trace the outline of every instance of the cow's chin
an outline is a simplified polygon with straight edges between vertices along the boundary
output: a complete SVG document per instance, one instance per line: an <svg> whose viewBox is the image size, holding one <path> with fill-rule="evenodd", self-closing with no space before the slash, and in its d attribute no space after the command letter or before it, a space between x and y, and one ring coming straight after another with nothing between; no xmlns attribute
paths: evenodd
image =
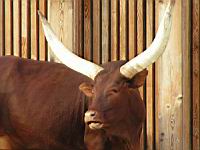
<svg viewBox="0 0 200 150"><path fill-rule="evenodd" d="M92 122L88 123L89 128L93 130L98 130L103 128L103 123L97 122Z"/></svg>

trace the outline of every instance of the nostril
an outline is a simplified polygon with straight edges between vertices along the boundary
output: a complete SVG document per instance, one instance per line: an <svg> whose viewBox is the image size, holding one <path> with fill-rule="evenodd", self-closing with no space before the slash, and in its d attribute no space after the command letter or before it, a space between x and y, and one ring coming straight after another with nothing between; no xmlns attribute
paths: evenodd
<svg viewBox="0 0 200 150"><path fill-rule="evenodd" d="M91 113L90 111L90 116L93 117L97 114L95 113L97 112L93 111Z"/></svg>

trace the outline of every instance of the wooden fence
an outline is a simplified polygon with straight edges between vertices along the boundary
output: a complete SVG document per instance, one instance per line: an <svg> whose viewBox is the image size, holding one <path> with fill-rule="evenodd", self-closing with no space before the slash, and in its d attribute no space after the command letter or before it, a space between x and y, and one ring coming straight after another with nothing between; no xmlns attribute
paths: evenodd
<svg viewBox="0 0 200 150"><path fill-rule="evenodd" d="M37 13L38 8L46 15L53 28L62 42L75 53L87 59L99 64L109 61L123 59L127 60L136 56L149 46L153 39L156 32L165 7L168 0L0 0L0 55L12 55L39 60L48 60L48 46L44 37ZM141 94L145 102L147 115L141 140L144 149L152 150L156 149L167 150L171 149L176 150L199 150L200 148L200 113L200 97L199 93L200 85L199 69L200 55L200 4L199 0L176 0L176 3L173 15L173 21L171 37L165 53L157 62L148 68L149 73L144 87L140 89Z"/></svg>

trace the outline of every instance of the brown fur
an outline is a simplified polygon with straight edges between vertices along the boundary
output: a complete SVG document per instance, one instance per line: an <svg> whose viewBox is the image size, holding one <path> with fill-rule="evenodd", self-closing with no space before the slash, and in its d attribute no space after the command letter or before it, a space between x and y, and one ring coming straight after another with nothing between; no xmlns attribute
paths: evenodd
<svg viewBox="0 0 200 150"><path fill-rule="evenodd" d="M125 63L122 61L108 63L104 66L105 70L100 73L96 78L93 85L84 83L80 87L87 96L90 96L90 101L88 111L96 112L95 116L91 116L91 121L103 123L105 125L102 129L92 130L87 127L85 138L85 142L89 150L140 150L140 136L142 128L143 123L145 118L145 107L138 90L138 87L142 86L144 82L147 75L147 71L145 70L137 74L134 78L130 80L125 78L120 75L119 70L120 66Z"/></svg>
<svg viewBox="0 0 200 150"><path fill-rule="evenodd" d="M84 114L84 96L78 89L79 85L84 81L90 82L90 79L72 70L61 64L36 61L14 57L9 56L0 58L0 127L1 135L7 135L12 142L11 144L14 149L26 149L30 148L35 149L84 149L84 124L83 120Z"/></svg>
<svg viewBox="0 0 200 150"><path fill-rule="evenodd" d="M79 150L83 149L94 150L138 150L142 124L145 117L145 111L144 106L137 88L142 85L147 74L147 71L143 71L130 80L125 78L120 75L119 70L120 66L125 63L124 61L112 62L102 66L106 69L99 73L94 81L85 76L78 73L61 64L29 60L15 57L8 56L6 57L0 57L0 137L5 137L4 142L13 149L54 149ZM87 109L97 111L99 114L92 119L98 119L109 125L99 130L91 130L88 126L84 124L84 114ZM79 87L89 98L85 102L85 96L79 91ZM88 102L88 106L84 105Z"/></svg>

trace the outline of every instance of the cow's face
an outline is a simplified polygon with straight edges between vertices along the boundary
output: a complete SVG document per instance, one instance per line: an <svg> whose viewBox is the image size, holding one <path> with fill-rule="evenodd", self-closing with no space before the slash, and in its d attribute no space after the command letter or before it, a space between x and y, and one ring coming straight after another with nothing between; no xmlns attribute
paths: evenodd
<svg viewBox="0 0 200 150"><path fill-rule="evenodd" d="M88 110L85 114L85 123L89 125L90 128L94 130L99 129L103 129L109 131L114 130L117 128L123 128L127 126L133 126L133 124L137 125L142 123L145 117L144 104L142 100L138 91L138 87L142 86L147 75L147 71L145 70L135 75L133 79L129 80L121 76L116 70L111 72L102 72L95 78L94 84L90 84L84 83L80 85L80 89L85 93L85 95L89 97L89 105Z"/></svg>

